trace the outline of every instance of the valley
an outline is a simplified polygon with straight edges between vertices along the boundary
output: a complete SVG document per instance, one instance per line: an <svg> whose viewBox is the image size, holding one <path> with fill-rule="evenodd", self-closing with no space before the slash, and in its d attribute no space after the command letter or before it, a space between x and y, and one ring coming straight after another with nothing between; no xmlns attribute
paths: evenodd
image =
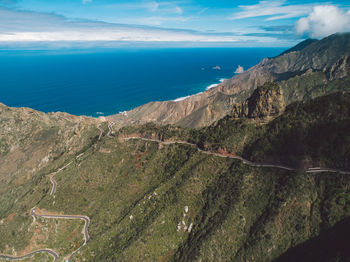
<svg viewBox="0 0 350 262"><path fill-rule="evenodd" d="M295 261L346 261L349 253L345 244L349 242L350 190L350 75L349 53L350 33L329 36L322 40L304 42L277 57L265 59L256 66L212 89L179 102L170 101L150 103L123 114L106 117L94 118L63 113L44 113L28 108L12 108L0 103L0 260L41 261Z"/></svg>

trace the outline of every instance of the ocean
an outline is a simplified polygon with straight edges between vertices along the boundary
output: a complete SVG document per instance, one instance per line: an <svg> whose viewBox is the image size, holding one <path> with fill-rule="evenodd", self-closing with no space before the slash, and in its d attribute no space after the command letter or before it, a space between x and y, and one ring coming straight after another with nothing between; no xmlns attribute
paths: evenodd
<svg viewBox="0 0 350 262"><path fill-rule="evenodd" d="M77 115L98 116L115 114L133 108L151 101L173 100L178 99L201 92L223 79L232 77L238 65L243 66L245 70L253 66L266 57L273 57L283 52L286 48L182 48L176 49L131 49L109 50L72 50L14 51L0 51L0 102L9 106L20 107L27 107L46 112L53 112L62 111Z"/></svg>

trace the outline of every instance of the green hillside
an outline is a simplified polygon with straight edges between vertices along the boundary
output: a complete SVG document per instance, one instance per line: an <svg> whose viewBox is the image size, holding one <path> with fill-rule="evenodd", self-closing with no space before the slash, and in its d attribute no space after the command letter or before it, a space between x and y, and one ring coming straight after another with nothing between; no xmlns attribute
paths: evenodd
<svg viewBox="0 0 350 262"><path fill-rule="evenodd" d="M45 114L28 108L10 108L0 103L0 262L15 259L23 261L107 261L349 261L350 211L350 33L333 35L318 41L308 40L275 58L265 59L258 65L215 88L181 101L153 102L123 114L99 119L60 113Z"/></svg>
<svg viewBox="0 0 350 262"><path fill-rule="evenodd" d="M35 205L42 213L85 215L92 219L89 227L90 241L75 254L72 261L247 261L269 261L297 254L305 248L318 254L319 245L326 245L345 235L337 233L350 215L350 175L330 172L305 173L301 164L306 158L310 164L349 170L348 161L350 144L349 135L350 93L339 93L307 102L291 104L281 116L266 124L246 119L237 120L227 117L210 127L199 130L182 129L177 127L148 125L121 129L113 138L107 136L107 126L103 126L106 132L100 141L93 138L99 135L98 129L91 133L92 144L86 143L86 147L62 161L58 158L39 170L18 188L17 181L8 181L5 192L1 195L0 224L1 239L0 246L1 253L42 248L51 248L59 254L61 260L79 247L83 243L82 222L70 220L37 218L35 224L29 212ZM196 146L178 143L161 143L149 140L127 139L134 136L165 141L189 141L210 152L234 152L254 161L271 161L297 167L297 171L289 171L278 168L254 167L245 164L240 160L207 154L197 150ZM50 196L51 184L48 175L71 161L71 165L56 175L57 190L54 196ZM346 255L340 245L332 254L332 258L340 258ZM34 261L48 261L43 253L37 256ZM331 239L322 239L326 234L333 234ZM329 136L322 137L323 132Z"/></svg>

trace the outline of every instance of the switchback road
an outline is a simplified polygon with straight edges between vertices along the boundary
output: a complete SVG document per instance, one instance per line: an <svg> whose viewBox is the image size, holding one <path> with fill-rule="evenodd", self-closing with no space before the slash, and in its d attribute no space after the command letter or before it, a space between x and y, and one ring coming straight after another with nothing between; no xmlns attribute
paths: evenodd
<svg viewBox="0 0 350 262"><path fill-rule="evenodd" d="M90 238L88 230L90 223L90 218L86 216L76 215L62 215L42 214L38 214L36 211L36 207L33 207L31 211L31 215L34 216L50 219L60 219L79 220L83 220L85 223L83 232L84 234L84 242L80 247L70 254L66 260L64 261L70 262L74 254L80 250L84 245L86 245Z"/></svg>
<svg viewBox="0 0 350 262"><path fill-rule="evenodd" d="M109 138L113 138L112 133L113 131L112 127L113 123L109 122L108 123L108 128L109 130L107 135Z"/></svg>
<svg viewBox="0 0 350 262"><path fill-rule="evenodd" d="M85 238L84 244L85 244L89 241L90 237L89 236L88 229L90 222L90 218L86 216L76 215L61 215L43 214L38 214L36 211L36 207L33 207L31 211L31 215L33 215L39 217L53 219L63 219L78 220L82 220L85 222L84 231L84 240Z"/></svg>
<svg viewBox="0 0 350 262"><path fill-rule="evenodd" d="M24 255L22 256L17 256L19 257L13 256L0 254L0 258L8 260L21 260L32 256L39 253L47 253L52 256L54 257L54 261L56 261L58 259L59 255L54 251L50 249L40 249Z"/></svg>
<svg viewBox="0 0 350 262"><path fill-rule="evenodd" d="M73 161L70 162L66 165L50 175L50 180L53 186L52 187L50 194L52 197L55 194L57 186L57 183L55 179L56 174L57 174L67 168Z"/></svg>
<svg viewBox="0 0 350 262"><path fill-rule="evenodd" d="M35 223L35 217L40 217L48 219L60 219L79 220L83 220L85 223L83 232L84 236L84 243L77 249L69 255L65 261L70 262L74 254L80 250L84 245L86 245L90 238L88 230L90 223L90 218L86 216L80 215L57 215L37 213L36 211L36 207L33 207L30 212L30 213L33 218ZM50 249L41 249L29 253L22 256L15 256L0 254L0 259L13 260L21 260L34 255L38 253L47 253L54 257L55 262L59 257L58 253ZM53 185L50 194L51 197L56 193L57 183L55 179L55 175L67 168L74 161L72 161L67 164L51 174L49 177L52 184ZM82 153L75 158L77 159L85 153Z"/></svg>

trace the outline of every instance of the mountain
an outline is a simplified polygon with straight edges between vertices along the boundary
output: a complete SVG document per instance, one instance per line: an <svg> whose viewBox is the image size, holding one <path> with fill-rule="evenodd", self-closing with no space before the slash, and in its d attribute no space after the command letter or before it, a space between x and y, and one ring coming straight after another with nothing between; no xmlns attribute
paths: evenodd
<svg viewBox="0 0 350 262"><path fill-rule="evenodd" d="M278 56L281 56L285 54L290 53L295 51L299 51L303 49L309 45L318 41L317 39L306 39L295 46L285 51Z"/></svg>
<svg viewBox="0 0 350 262"><path fill-rule="evenodd" d="M265 83L264 85L255 89L251 97L242 103L234 105L232 111L232 116L236 118L242 118L246 117L251 118L262 118L273 117L277 116L282 113L285 108L285 104L283 95L280 87L275 83Z"/></svg>
<svg viewBox="0 0 350 262"><path fill-rule="evenodd" d="M200 129L186 129L170 125L161 127L153 124L125 127L110 134L111 126L93 119L87 119L61 114L46 115L29 109L14 109L1 106L1 130L8 130L3 136L2 151L0 195L0 253L15 256L25 255L33 251L43 251L31 256L32 261L51 261L53 256L42 250L52 250L58 257L57 262L72 256L72 261L197 261L209 260L226 261L270 261L292 257L296 260L306 255L311 260L328 257L330 261L345 261L347 249L342 246L349 234L348 219L350 215L350 168L349 164L350 140L350 93L336 93L304 102L291 103L276 118L262 125L251 118L236 118L227 116L214 125ZM265 89L276 90L273 84ZM8 166L12 159L15 167ZM22 119L29 114L32 118ZM260 101L255 98L248 101Z"/></svg>
<svg viewBox="0 0 350 262"><path fill-rule="evenodd" d="M350 232L350 123L349 34L342 34L309 43L278 57L266 59L256 66L213 89L179 102L154 102L110 118L93 118L76 116L64 113L43 113L27 108L10 108L0 103L0 262L18 258L27 261L278 261L347 261L349 257L348 247Z"/></svg>
<svg viewBox="0 0 350 262"><path fill-rule="evenodd" d="M308 40L298 45L290 50L286 53L274 58L266 58L257 65L249 69L243 73L225 81L216 87L178 102L171 101L157 102L152 102L129 111L125 114L112 115L109 119L122 126L136 123L140 124L150 122L161 124L175 124L184 127L203 127L211 124L228 114L234 104L242 102L249 97L256 88L267 82L276 82L282 89L285 98L286 104L323 95L337 91L343 91L327 83L348 77L350 70L350 33L335 34L318 41ZM330 89L325 89L326 84Z"/></svg>
<svg viewBox="0 0 350 262"><path fill-rule="evenodd" d="M96 124L100 120L79 116L75 116L64 113L51 113L47 114L27 108L10 108L0 103L0 123L1 127L0 132L0 181L5 182L15 179L16 174L22 173L26 173L28 178L48 162L60 158L65 158L66 156L83 150L84 145L90 143L91 135L92 130L96 129ZM10 178L8 174L14 174Z"/></svg>

